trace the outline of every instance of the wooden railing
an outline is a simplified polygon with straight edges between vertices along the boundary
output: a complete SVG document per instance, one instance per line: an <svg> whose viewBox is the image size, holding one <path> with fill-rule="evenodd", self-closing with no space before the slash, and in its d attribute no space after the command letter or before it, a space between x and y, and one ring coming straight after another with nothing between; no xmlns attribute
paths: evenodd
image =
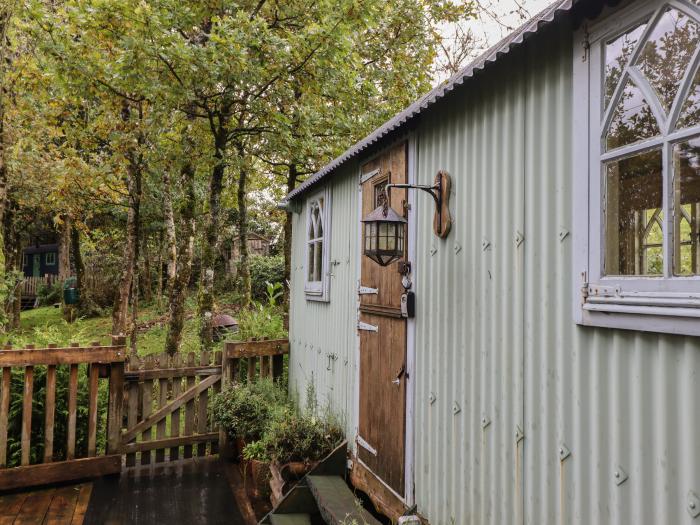
<svg viewBox="0 0 700 525"><path fill-rule="evenodd" d="M126 352L123 338L114 338L112 346L100 346L97 342L88 347L71 346L67 348L48 347L44 349L26 348L14 350L8 347L0 351L0 488L7 489L63 481L117 472L121 469L121 458L119 454L121 413L120 395L123 390L124 363ZM88 388L87 397L87 419L85 432L87 436L83 457L79 458L76 449L76 439L78 415L79 377L81 373L86 374ZM106 445L104 451L98 451L97 446L100 378L109 382L106 411ZM14 436L8 436L12 426L10 410L13 376L16 382L21 382L21 429L12 428ZM67 388L67 412L59 423L56 416L57 398L57 378L59 371L68 373ZM20 465L8 468L8 437L20 440ZM58 424L65 425L65 451L60 458L55 452L55 431ZM33 429L33 404L43 405L43 428ZM44 399L37 399L35 393L35 374L41 372ZM44 436L40 443L32 443L33 436Z"/></svg>
<svg viewBox="0 0 700 525"><path fill-rule="evenodd" d="M35 297L42 286L53 286L59 279L57 275L48 274L40 277L24 277L22 283L22 297Z"/></svg>
<svg viewBox="0 0 700 525"><path fill-rule="evenodd" d="M277 379L282 376L284 355L289 351L288 340L273 340L226 343L223 353L202 352L198 360L194 354L167 356L131 357L127 360L124 338L114 338L111 346L92 345L85 347L4 349L0 351L0 490L66 481L120 472L124 455L126 467L215 454L228 445L226 437L212 419L211 401L214 395L231 384L263 377ZM10 399L20 393L22 401L20 422L10 412ZM65 435L65 450L56 453L55 431L58 426ZM66 390L65 414L57 415L57 391L62 392ZM19 459L8 462L8 443L13 443L14 457L19 445ZM106 396L99 396L101 379L107 381ZM82 373L88 396L78 391ZM81 450L76 447L78 434L85 437ZM42 429L32 428L38 419L43 421ZM104 427L99 426L98 414L104 414ZM40 372L39 390L34 377ZM98 436L104 440L104 447L98 446ZM87 409L87 419L77 417ZM79 396L87 406L79 407ZM64 380L57 389L59 374ZM97 431L105 428L103 436Z"/></svg>

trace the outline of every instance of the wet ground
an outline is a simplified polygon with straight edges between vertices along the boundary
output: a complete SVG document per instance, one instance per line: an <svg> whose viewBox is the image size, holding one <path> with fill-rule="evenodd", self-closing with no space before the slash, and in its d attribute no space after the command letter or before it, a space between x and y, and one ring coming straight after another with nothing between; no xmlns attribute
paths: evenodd
<svg viewBox="0 0 700 525"><path fill-rule="evenodd" d="M227 465L216 458L203 458L168 463L125 471L121 476L101 479L94 482L89 505L83 522L87 525L169 524L247 525L236 502L226 471Z"/></svg>

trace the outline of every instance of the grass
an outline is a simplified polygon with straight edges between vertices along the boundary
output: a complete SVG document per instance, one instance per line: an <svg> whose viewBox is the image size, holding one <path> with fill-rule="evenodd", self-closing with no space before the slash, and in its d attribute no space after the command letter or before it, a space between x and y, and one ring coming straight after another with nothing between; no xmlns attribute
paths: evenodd
<svg viewBox="0 0 700 525"><path fill-rule="evenodd" d="M79 319L72 323L66 322L63 318L61 308L42 307L31 310L23 311L21 315L21 325L19 329L0 335L0 343L21 347L30 344L40 347L53 343L62 346L75 342L81 345L86 345L96 341L102 344L110 344L112 323L111 312L102 317L87 319ZM162 353L164 349L167 326L161 322L147 329L140 331L137 337L137 353L142 356ZM183 353L194 352L198 353L199 345L196 317L186 321L183 333L183 340L181 349ZM142 324L162 317L162 312L154 305L148 305L141 308L137 323Z"/></svg>

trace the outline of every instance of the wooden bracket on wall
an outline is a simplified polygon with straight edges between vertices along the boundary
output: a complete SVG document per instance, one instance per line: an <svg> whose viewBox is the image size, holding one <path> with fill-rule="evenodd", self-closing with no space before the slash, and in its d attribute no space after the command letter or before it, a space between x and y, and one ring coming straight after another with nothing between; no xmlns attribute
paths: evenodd
<svg viewBox="0 0 700 525"><path fill-rule="evenodd" d="M449 207L449 201L451 190L451 177L446 171L439 171L435 178L434 187L437 194L435 215L434 213L433 227L435 235L441 238L446 238L450 232L452 224L452 219Z"/></svg>

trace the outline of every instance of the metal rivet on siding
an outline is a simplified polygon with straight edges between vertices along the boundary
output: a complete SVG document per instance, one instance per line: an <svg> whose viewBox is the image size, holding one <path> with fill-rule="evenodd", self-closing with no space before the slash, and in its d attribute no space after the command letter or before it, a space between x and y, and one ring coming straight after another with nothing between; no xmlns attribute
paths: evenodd
<svg viewBox="0 0 700 525"><path fill-rule="evenodd" d="M614 472L614 476L616 485L620 485L625 482L628 478L628 474L626 472L622 467L618 466L617 467Z"/></svg>
<svg viewBox="0 0 700 525"><path fill-rule="evenodd" d="M433 245L430 250L430 255L433 256L437 253L437 247L436 249Z"/></svg>
<svg viewBox="0 0 700 525"><path fill-rule="evenodd" d="M562 228L559 233L558 237L560 242L562 242L568 237L570 232L567 229L563 228Z"/></svg>
<svg viewBox="0 0 700 525"><path fill-rule="evenodd" d="M461 251L462 247L459 243L456 243L454 246L454 250L455 254L457 254Z"/></svg>
<svg viewBox="0 0 700 525"><path fill-rule="evenodd" d="M515 439L516 443L518 443L524 439L524 434L522 430L519 425L516 425L515 434Z"/></svg>
<svg viewBox="0 0 700 525"><path fill-rule="evenodd" d="M432 392L431 391L428 397L429 402L431 405L435 403L436 399L436 394Z"/></svg>
<svg viewBox="0 0 700 525"><path fill-rule="evenodd" d="M521 232L516 230L515 241L516 248L517 247L519 247L524 241L524 236Z"/></svg>
<svg viewBox="0 0 700 525"><path fill-rule="evenodd" d="M481 421L481 425L483 429L484 429L489 426L491 422L489 418L485 416L482 416Z"/></svg>
<svg viewBox="0 0 700 525"><path fill-rule="evenodd" d="M482 246L482 251L486 251L491 245L490 241L486 238L483 238L481 248Z"/></svg>
<svg viewBox="0 0 700 525"><path fill-rule="evenodd" d="M689 513L692 518L697 518L700 514L700 498L693 491L689 491L688 496L688 500L687 509Z"/></svg>
<svg viewBox="0 0 700 525"><path fill-rule="evenodd" d="M566 459L571 455L571 451L568 448L563 442L558 449L558 453L560 461L564 461Z"/></svg>
<svg viewBox="0 0 700 525"><path fill-rule="evenodd" d="M461 408L459 404L458 404L456 400L453 405L453 415L456 415L460 413L461 412Z"/></svg>

